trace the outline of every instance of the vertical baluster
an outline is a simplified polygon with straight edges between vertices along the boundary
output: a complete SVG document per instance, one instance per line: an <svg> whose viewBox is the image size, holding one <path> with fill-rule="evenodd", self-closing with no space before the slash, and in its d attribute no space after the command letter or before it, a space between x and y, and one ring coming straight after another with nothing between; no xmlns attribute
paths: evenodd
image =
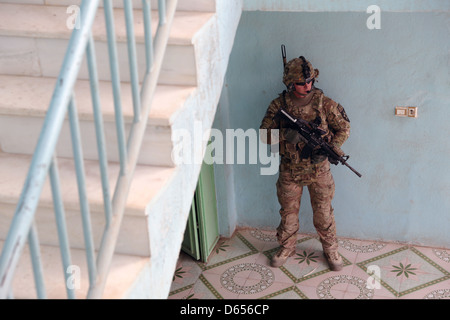
<svg viewBox="0 0 450 320"><path fill-rule="evenodd" d="M47 298L44 281L42 264L41 259L37 229L34 221L33 221L29 231L28 237L31 259L32 263L35 282L36 289L37 291L37 295L39 299L45 299Z"/></svg>
<svg viewBox="0 0 450 320"><path fill-rule="evenodd" d="M68 112L72 141L75 165L77 179L81 213L82 220L86 254L89 273L89 280L91 285L95 284L96 273L96 269L93 238L90 218L89 205L86 192L85 175L84 165L81 144L80 131L74 96L72 94L72 99L70 100Z"/></svg>
<svg viewBox="0 0 450 320"><path fill-rule="evenodd" d="M153 42L152 38L151 17L151 4L150 0L142 0L143 13L144 23L145 43L146 51L146 71L147 75L151 71L153 63Z"/></svg>
<svg viewBox="0 0 450 320"><path fill-rule="evenodd" d="M134 122L138 122L140 118L140 113L141 109L140 105L139 86L139 81L137 64L136 55L136 49L134 27L134 21L133 14L132 1L124 0L124 8L125 14L127 35L128 53L131 83L132 87L132 92L134 115Z"/></svg>
<svg viewBox="0 0 450 320"><path fill-rule="evenodd" d="M120 79L115 36L114 18L113 13L112 1L108 0L104 0L104 9L108 43L108 50L110 59L111 79L113 91L115 110L115 116L117 133L119 152L121 173L123 174L126 169L127 154L126 150L125 131L121 102L120 87Z"/></svg>
<svg viewBox="0 0 450 320"><path fill-rule="evenodd" d="M97 69L94 42L91 32L87 45L86 52L89 73L91 94L93 107L95 128L97 140L97 146L101 176L103 196L106 224L107 226L109 225L112 213L111 198L108 177L108 167L106 147L103 124L103 117L101 111L101 106L99 94Z"/></svg>
<svg viewBox="0 0 450 320"><path fill-rule="evenodd" d="M161 26L165 24L166 22L166 1L164 0L158 0L158 4L159 20L159 25Z"/></svg>
<svg viewBox="0 0 450 320"><path fill-rule="evenodd" d="M141 121L132 125L130 135L135 139L129 139L128 151L129 161L126 174L120 175L117 181L113 199L114 220L112 219L110 228L106 229L103 235L98 255L97 264L99 276L96 285L89 290L87 298L101 298L106 284L105 280L110 268L121 224L125 209L128 194L134 171L136 167L140 149L147 125L148 115L157 83L164 54L167 44L174 15L176 10L177 0L172 0L168 2L167 10L168 15L166 23L158 29L157 33L160 32L159 36L155 37L154 54L154 71L144 79L144 88L142 92L142 117Z"/></svg>
<svg viewBox="0 0 450 320"><path fill-rule="evenodd" d="M54 156L49 169L49 174L53 198L54 209L56 222L61 255L62 259L63 271L65 279L67 295L69 299L76 299L74 288L69 288L68 283L70 276L67 271L70 265L72 264L71 261L70 249L68 237L66 222L64 207L61 194L60 183L56 157Z"/></svg>

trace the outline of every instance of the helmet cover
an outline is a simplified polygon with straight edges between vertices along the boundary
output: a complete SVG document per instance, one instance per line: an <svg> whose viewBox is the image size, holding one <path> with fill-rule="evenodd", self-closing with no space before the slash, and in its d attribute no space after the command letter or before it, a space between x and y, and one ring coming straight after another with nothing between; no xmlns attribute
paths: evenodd
<svg viewBox="0 0 450 320"><path fill-rule="evenodd" d="M307 82L307 80L314 80L318 77L319 73L319 69L314 69L311 63L302 56L301 57L290 60L286 65L284 69L283 78L283 82L288 88L293 86L295 82L298 83Z"/></svg>

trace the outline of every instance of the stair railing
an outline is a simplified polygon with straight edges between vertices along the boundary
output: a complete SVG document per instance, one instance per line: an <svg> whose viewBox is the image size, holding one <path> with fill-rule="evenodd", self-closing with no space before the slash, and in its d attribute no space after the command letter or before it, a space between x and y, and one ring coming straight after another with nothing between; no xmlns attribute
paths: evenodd
<svg viewBox="0 0 450 320"><path fill-rule="evenodd" d="M67 298L75 298L75 288L69 285L71 273L66 271L72 266L63 202L61 194L56 153L56 146L65 117L69 119L77 181L89 279L89 286L87 298L101 298L103 293L119 232L129 191L148 120L148 117L167 45L171 26L177 5L177 0L158 0L159 23L153 39L151 27L151 7L150 0L141 0L145 34L146 64L145 76L141 88L139 83L135 44L132 0L123 0L126 23L127 39L134 118L126 141L120 94L120 79L116 45L113 8L111 0L103 0L114 102L115 118L119 151L120 170L112 197L109 189L108 166L103 129L103 122L98 87L98 80L92 27L101 0L83 0L80 7L79 16L80 24L73 30L53 94L21 194L0 257L0 298L13 298L12 283L16 268L28 240L36 289L38 298L47 298L40 254L39 242L35 220L35 215L45 180L49 177L51 187L67 294ZM84 55L87 60L99 159L105 214L105 225L99 249L96 256L94 247L89 208L86 191L82 149L74 89Z"/></svg>

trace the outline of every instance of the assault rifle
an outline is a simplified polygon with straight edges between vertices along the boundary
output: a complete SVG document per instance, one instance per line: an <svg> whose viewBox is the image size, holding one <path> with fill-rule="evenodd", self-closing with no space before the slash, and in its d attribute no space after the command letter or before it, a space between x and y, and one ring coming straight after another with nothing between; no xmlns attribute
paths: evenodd
<svg viewBox="0 0 450 320"><path fill-rule="evenodd" d="M318 118L318 121L311 122L304 120L300 118L295 118L286 111L285 109L281 108L279 112L287 119L288 119L300 135L300 139L306 143L305 147L302 151L303 157L306 153L310 152L318 147L320 153L328 157L330 163L336 165L339 163L348 167L352 171L359 177L363 176L357 171L346 163L350 156L346 155L342 156L336 151L335 147L331 145L322 138L322 134L323 135L327 133L319 127L320 123L320 118Z"/></svg>

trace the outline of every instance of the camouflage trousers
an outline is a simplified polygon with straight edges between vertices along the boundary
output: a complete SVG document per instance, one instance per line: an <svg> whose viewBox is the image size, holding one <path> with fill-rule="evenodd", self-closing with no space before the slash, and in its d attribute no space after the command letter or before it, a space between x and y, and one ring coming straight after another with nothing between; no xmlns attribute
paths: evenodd
<svg viewBox="0 0 450 320"><path fill-rule="evenodd" d="M281 221L277 229L277 238L280 246L290 249L294 249L297 241L297 233L299 229L299 213L303 187L307 185L310 195L310 199L313 212L313 223L320 238L324 250L331 251L335 251L338 247L336 235L336 228L333 210L331 203L334 196L335 188L335 184L330 169L330 165L328 161L324 161L316 165L312 165L306 173L304 169L299 171L281 163L279 177L276 184L278 200L281 206L280 213L281 217Z"/></svg>

